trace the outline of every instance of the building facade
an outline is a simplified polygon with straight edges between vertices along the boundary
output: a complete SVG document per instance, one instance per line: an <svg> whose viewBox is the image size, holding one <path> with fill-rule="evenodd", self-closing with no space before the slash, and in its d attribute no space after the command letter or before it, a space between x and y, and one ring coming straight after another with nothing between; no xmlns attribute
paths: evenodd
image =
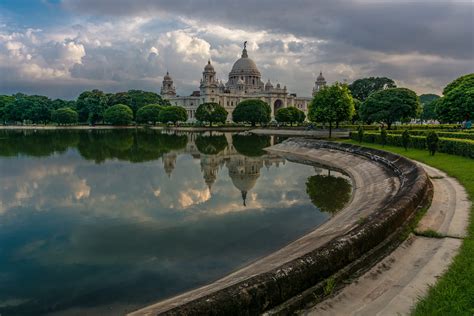
<svg viewBox="0 0 474 316"><path fill-rule="evenodd" d="M231 121L233 109L242 101L250 99L259 99L269 104L272 110L271 117L273 118L278 109L286 107L295 107L301 110L307 114L309 102L313 99L310 97L298 97L296 94L288 93L286 86L281 87L280 84L273 85L269 79L265 84L261 78L261 74L257 67L256 63L249 57L246 48L246 44L244 44L244 48L240 59L235 62L225 84L217 79L215 70L210 61L205 65L200 84L199 91L195 91L189 96L177 96L173 81L169 73L165 75L161 89L161 95L173 105L181 106L186 109L190 121L195 120L195 114L198 107L201 103L212 102L217 103L224 107L229 114L228 121ZM320 73L313 89L313 96L323 87L327 84L321 72Z"/></svg>

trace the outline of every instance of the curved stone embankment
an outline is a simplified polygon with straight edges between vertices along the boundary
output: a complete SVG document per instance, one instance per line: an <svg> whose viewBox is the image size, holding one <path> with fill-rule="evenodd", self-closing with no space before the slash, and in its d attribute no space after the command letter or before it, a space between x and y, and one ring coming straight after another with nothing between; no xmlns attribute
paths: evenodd
<svg viewBox="0 0 474 316"><path fill-rule="evenodd" d="M276 252L257 261L213 283L160 302L130 314L132 315L251 315L266 312L270 314L285 314L303 306L309 299L313 301L331 292L334 284L339 284L351 275L376 261L380 256L400 243L405 226L414 213L428 202L432 193L432 185L427 175L423 169L409 160L393 154L346 144L304 139L291 139L283 143L272 147L268 151L295 159L308 160L345 170L353 180L353 199L347 206L328 221L311 232Z"/></svg>

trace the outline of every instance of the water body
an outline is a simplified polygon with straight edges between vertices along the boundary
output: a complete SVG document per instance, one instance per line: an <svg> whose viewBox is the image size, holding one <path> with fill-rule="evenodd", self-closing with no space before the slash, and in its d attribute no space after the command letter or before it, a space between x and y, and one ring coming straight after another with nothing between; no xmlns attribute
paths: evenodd
<svg viewBox="0 0 474 316"><path fill-rule="evenodd" d="M264 148L280 140L276 137L221 134L170 134L144 130L52 131L29 131L0 131L0 312L1 316L16 315L120 315L159 300L210 282L289 243L326 221L350 199L351 185L344 174L321 167L295 163L265 152Z"/></svg>

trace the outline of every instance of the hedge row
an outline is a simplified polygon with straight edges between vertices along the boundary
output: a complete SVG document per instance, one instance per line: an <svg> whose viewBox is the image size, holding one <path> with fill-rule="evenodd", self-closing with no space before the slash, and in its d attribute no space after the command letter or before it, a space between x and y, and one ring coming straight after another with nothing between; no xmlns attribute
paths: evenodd
<svg viewBox="0 0 474 316"><path fill-rule="evenodd" d="M404 124L400 125L391 125L391 131L396 131L400 130L402 131L406 129L411 130L452 130L456 131L461 128L461 124ZM380 130L380 124L363 125L355 124L342 124L338 127L342 128L346 128L350 129L357 130L359 126L362 126L364 130Z"/></svg>
<svg viewBox="0 0 474 316"><path fill-rule="evenodd" d="M445 138L440 137L439 142L438 151L444 153L467 157L474 158L474 140L461 139ZM413 148L422 149L427 149L426 144L426 136L410 136L410 140L409 147ZM401 135L391 134L387 134L386 144L390 145L403 147L402 139ZM380 133L364 133L363 141L371 143L382 143ZM351 132L350 136L354 140L358 141L358 132Z"/></svg>
<svg viewBox="0 0 474 316"><path fill-rule="evenodd" d="M456 132L455 132L436 131L439 137L447 138L466 139L474 140L474 133ZM411 136L426 136L430 132L426 130L410 130L409 132ZM392 131L386 131L390 134L397 134L397 135L401 134L405 131L403 130L396 130Z"/></svg>

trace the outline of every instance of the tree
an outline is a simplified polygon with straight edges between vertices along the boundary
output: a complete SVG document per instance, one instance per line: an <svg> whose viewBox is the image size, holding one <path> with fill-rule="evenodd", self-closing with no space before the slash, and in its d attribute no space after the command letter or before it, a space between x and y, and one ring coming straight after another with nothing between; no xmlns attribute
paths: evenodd
<svg viewBox="0 0 474 316"><path fill-rule="evenodd" d="M136 116L136 121L139 123L146 123L151 122L155 125L160 119L160 113L163 108L161 105L155 104L151 104L142 107L137 111Z"/></svg>
<svg viewBox="0 0 474 316"><path fill-rule="evenodd" d="M76 102L76 109L78 113L80 122L85 122L87 121L91 124L95 124L95 123L104 119L104 111L106 110L107 106L108 97L105 93L99 90L94 90L90 91L86 91L81 93L78 98Z"/></svg>
<svg viewBox="0 0 474 316"><path fill-rule="evenodd" d="M269 122L271 117L271 109L269 105L263 101L255 99L246 100L239 103L234 110L232 114L232 118L234 122L251 123L252 127L256 125L256 123L264 124Z"/></svg>
<svg viewBox="0 0 474 316"><path fill-rule="evenodd" d="M411 90L404 88L391 88L372 93L362 105L361 110L362 118L367 121L386 123L389 130L392 124L397 121L404 120L416 117L420 110L420 105L416 93Z"/></svg>
<svg viewBox="0 0 474 316"><path fill-rule="evenodd" d="M135 116L137 112L141 107L152 104L156 104L162 106L169 106L171 105L168 100L163 99L160 95L154 92L145 91L141 90L130 90L126 92L120 92L113 94L108 94L108 106L112 106L116 104L125 104L131 108Z"/></svg>
<svg viewBox="0 0 474 316"><path fill-rule="evenodd" d="M126 105L121 104L117 104L107 109L104 114L104 120L109 123L113 125L126 125L130 124L133 119L133 113L131 109Z"/></svg>
<svg viewBox="0 0 474 316"><path fill-rule="evenodd" d="M300 123L304 122L305 116L304 112L294 107L286 107L288 108L283 108L279 109L276 113L275 118L278 122L287 123L293 124L293 122Z"/></svg>
<svg viewBox="0 0 474 316"><path fill-rule="evenodd" d="M349 91L347 85L337 83L337 82L329 87L325 87L318 92L310 104L308 116L312 122L316 122L329 123L329 138L332 134L332 124L336 123L337 126L340 121L350 120L354 112L354 103Z"/></svg>
<svg viewBox="0 0 474 316"><path fill-rule="evenodd" d="M349 202L351 195L351 191L352 191L350 182L345 178L328 175L315 175L308 178L306 182L306 191L314 205L321 211L333 214L340 210Z"/></svg>
<svg viewBox="0 0 474 316"><path fill-rule="evenodd" d="M7 106L11 104L15 101L15 97L13 96L4 95L0 95L0 123L1 121L4 125L7 120Z"/></svg>
<svg viewBox="0 0 474 316"><path fill-rule="evenodd" d="M14 95L14 100L12 103L8 103L4 110L4 114L7 121L19 122L28 121L35 123L45 123L49 121L51 117L51 100L45 96L33 95L29 96L24 94L19 93Z"/></svg>
<svg viewBox="0 0 474 316"><path fill-rule="evenodd" d="M78 119L78 113L72 109L67 107L63 107L53 111L51 117L52 121L58 124L72 124L77 123Z"/></svg>
<svg viewBox="0 0 474 316"><path fill-rule="evenodd" d="M208 122L212 128L212 122L221 123L225 123L228 113L225 108L220 105L216 103L203 103L197 108L196 113L196 120L203 122Z"/></svg>
<svg viewBox="0 0 474 316"><path fill-rule="evenodd" d="M458 78L446 86L443 91L443 97L436 101L435 108L438 120L442 122L459 122L465 120L472 119L474 116L474 73L472 74L465 75Z"/></svg>
<svg viewBox="0 0 474 316"><path fill-rule="evenodd" d="M351 84L349 85L349 89L353 97L363 102L368 98L368 96L374 92L389 88L396 88L396 84L392 79L384 77L371 77L367 78L364 78L356 80Z"/></svg>
<svg viewBox="0 0 474 316"><path fill-rule="evenodd" d="M436 115L435 108L436 102L434 102L440 98L441 97L435 94L423 94L419 96L419 100L422 108L422 111L420 117L422 121L432 120L436 119Z"/></svg>
<svg viewBox="0 0 474 316"><path fill-rule="evenodd" d="M76 107L76 101L72 100L70 100L54 99L51 104L52 110L56 110L62 108L68 108L75 109Z"/></svg>
<svg viewBox="0 0 474 316"><path fill-rule="evenodd" d="M160 112L159 118L159 122L160 121L164 123L171 122L176 125L179 121L183 122L187 120L187 114L186 110L182 107L176 106L166 106L168 107L163 107Z"/></svg>
<svg viewBox="0 0 474 316"><path fill-rule="evenodd" d="M360 121L360 111L362 103L359 99L353 98L354 104L354 114L351 119L352 123L353 124L358 121Z"/></svg>

